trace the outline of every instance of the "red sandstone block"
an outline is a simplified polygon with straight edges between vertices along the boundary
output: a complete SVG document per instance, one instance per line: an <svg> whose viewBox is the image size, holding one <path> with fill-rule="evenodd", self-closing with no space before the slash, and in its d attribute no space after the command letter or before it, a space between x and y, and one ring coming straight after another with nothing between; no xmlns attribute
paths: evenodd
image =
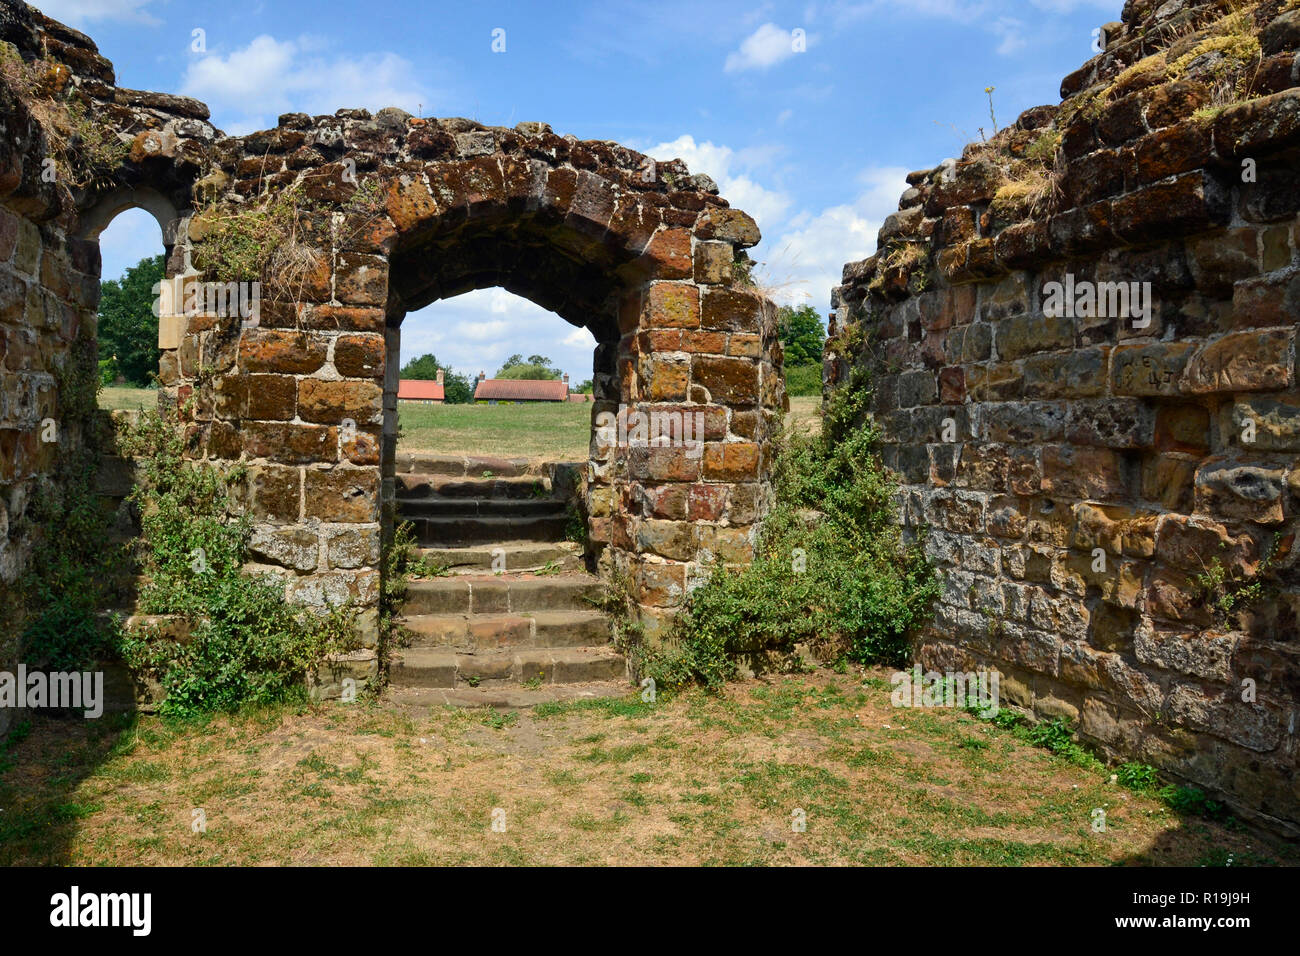
<svg viewBox="0 0 1300 956"><path fill-rule="evenodd" d="M326 470L308 468L305 472L304 499L306 517L338 522L360 523L377 521L379 516L379 481L378 470L374 468L335 468Z"/></svg>
<svg viewBox="0 0 1300 956"><path fill-rule="evenodd" d="M1280 147L1300 140L1300 89L1290 89L1283 92L1229 106L1215 120L1213 128L1214 144L1219 153L1228 157L1246 156Z"/></svg>
<svg viewBox="0 0 1300 956"><path fill-rule="evenodd" d="M1180 385L1184 392L1195 394L1222 392L1277 390L1288 388L1292 383L1292 358L1296 333L1294 328L1267 331L1250 331L1231 334L1202 346L1188 362Z"/></svg>
<svg viewBox="0 0 1300 956"><path fill-rule="evenodd" d="M334 296L342 304L358 306L382 306L387 298L388 268L387 260L382 256L343 251L336 259Z"/></svg>
<svg viewBox="0 0 1300 956"><path fill-rule="evenodd" d="M682 333L681 346L685 351L701 354L716 354L720 355L726 352L727 336L726 332L700 331L689 330Z"/></svg>
<svg viewBox="0 0 1300 956"><path fill-rule="evenodd" d="M694 355L692 359L691 371L693 384L706 388L714 402L735 405L753 405L759 402L759 364L750 359Z"/></svg>
<svg viewBox="0 0 1300 956"><path fill-rule="evenodd" d="M653 264L655 278L663 279L684 279L693 277L693 262L691 254L691 232L683 228L662 229L654 235L645 250L645 254Z"/></svg>
<svg viewBox="0 0 1300 956"><path fill-rule="evenodd" d="M729 443L708 443L704 449L704 477L709 480L742 482L751 481L758 477L761 447L757 444L751 443L727 442Z"/></svg>
<svg viewBox="0 0 1300 956"><path fill-rule="evenodd" d="M679 328L694 329L700 326L700 311L699 290L695 285L652 281L645 306L644 328Z"/></svg>
<svg viewBox="0 0 1300 956"><path fill-rule="evenodd" d="M324 339L308 333L276 330L246 329L241 333L238 356L241 370L253 372L269 372L291 374L309 374L319 370L326 360L327 344Z"/></svg>
<svg viewBox="0 0 1300 956"><path fill-rule="evenodd" d="M1161 182L1130 193L1114 201L1112 211L1114 233L1129 242L1142 242L1203 231L1226 222L1229 213L1227 198L1222 188L1205 171L1193 171L1167 182Z"/></svg>
<svg viewBox="0 0 1300 956"><path fill-rule="evenodd" d="M705 288L703 297L701 326L706 329L751 333L759 333L762 321L762 299L758 294L727 288Z"/></svg>
<svg viewBox="0 0 1300 956"><path fill-rule="evenodd" d="M1043 483L1043 492L1051 496L1080 499L1103 499L1125 495L1121 455L1111 449L1083 446L1049 445L1042 450Z"/></svg>
<svg viewBox="0 0 1300 956"><path fill-rule="evenodd" d="M334 365L339 374L345 377L360 378L372 378L383 374L385 358L385 343L383 335L341 335L336 341L334 351Z"/></svg>
<svg viewBox="0 0 1300 956"><path fill-rule="evenodd" d="M1196 120L1189 120L1178 125L1150 134L1132 145L1125 153L1125 161L1131 173L1132 183L1147 184L1206 165L1211 155L1211 136L1208 128Z"/></svg>
<svg viewBox="0 0 1300 956"><path fill-rule="evenodd" d="M298 413L304 420L312 422L338 424L348 418L357 424L376 424L381 421L382 389L372 381L331 381L309 378L299 381Z"/></svg>

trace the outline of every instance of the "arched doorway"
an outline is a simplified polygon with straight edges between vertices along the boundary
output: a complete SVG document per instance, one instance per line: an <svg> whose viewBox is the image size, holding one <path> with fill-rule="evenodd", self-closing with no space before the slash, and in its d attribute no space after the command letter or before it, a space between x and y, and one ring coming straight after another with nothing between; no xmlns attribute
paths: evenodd
<svg viewBox="0 0 1300 956"><path fill-rule="evenodd" d="M348 602L374 608L380 594L380 544L392 521L379 504L393 499L395 349L404 315L434 301L473 289L500 286L590 330L595 340L593 421L624 423L587 460L589 533L604 549L603 566L625 572L649 633L671 617L693 576L713 562L744 563L751 559L754 529L769 499L767 442L784 404L774 305L732 273L735 255L760 239L752 219L726 206L708 179L692 177L681 162L661 163L614 145L556 136L542 123L501 130L461 120L418 120L394 110L372 117L362 111L341 111L336 117L285 117L286 125L226 151L221 172L232 208L255 196L261 209L280 198L293 205L294 230L312 265L293 288L266 291L258 327L218 322L186 330L181 347L205 356L205 375L180 375L178 386L199 393L196 455L245 462L258 558L287 572L289 596L309 604ZM699 441L647 441L634 422L699 420ZM305 147L330 160L301 167Z"/></svg>

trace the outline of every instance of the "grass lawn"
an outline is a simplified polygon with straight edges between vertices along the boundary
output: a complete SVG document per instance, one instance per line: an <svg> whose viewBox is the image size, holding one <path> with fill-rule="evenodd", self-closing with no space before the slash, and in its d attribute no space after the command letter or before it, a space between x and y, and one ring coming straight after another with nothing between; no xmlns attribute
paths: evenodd
<svg viewBox="0 0 1300 956"><path fill-rule="evenodd" d="M1156 800L1108 783L1108 771L1079 767L991 724L958 711L893 709L887 670L828 672L731 684L723 697L694 692L646 705L637 696L542 706L532 711L406 710L391 702L305 706L201 723L170 724L153 717L83 720L38 716L0 758L0 864L146 865L249 864L718 864L1061 865L1276 863L1297 863L1297 848L1264 840L1237 825L1180 817ZM492 832L495 809L505 812L506 832ZM1095 809L1105 809L1105 832L1092 830ZM806 814L806 832L791 828L796 809ZM206 833L191 828L199 808L206 817Z"/></svg>
<svg viewBox="0 0 1300 956"><path fill-rule="evenodd" d="M453 454L475 454L571 461L586 460L591 432L592 403L555 403L486 405L424 405L399 403L399 451L420 451Z"/></svg>
<svg viewBox="0 0 1300 956"><path fill-rule="evenodd" d="M154 408L156 405L157 393L156 389L150 389L131 387L104 387L99 394L99 407L107 410Z"/></svg>
<svg viewBox="0 0 1300 956"><path fill-rule="evenodd" d="M399 406L400 450L406 452L418 451L454 454L473 454L578 461L586 459L591 432L591 403L550 403L499 405L420 405L403 403ZM104 388L100 393L99 406L108 409L154 408L156 390L131 388ZM819 397L793 397L787 426L806 431L818 428Z"/></svg>

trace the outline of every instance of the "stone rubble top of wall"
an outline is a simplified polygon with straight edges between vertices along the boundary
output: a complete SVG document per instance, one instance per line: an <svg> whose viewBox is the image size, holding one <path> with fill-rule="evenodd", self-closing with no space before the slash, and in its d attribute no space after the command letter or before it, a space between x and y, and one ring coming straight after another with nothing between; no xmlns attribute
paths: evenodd
<svg viewBox="0 0 1300 956"><path fill-rule="evenodd" d="M1263 0L1234 15L1225 0L1129 0L1120 22L1105 25L1106 48L1061 83L1062 104L1033 107L984 143L968 144L961 159L911 173L898 209L880 229L877 255L845 265L835 302L858 303L873 292L895 301L929 286L992 279L1055 260L1215 229L1242 217L1253 222L1271 219L1263 186L1247 190L1241 210L1228 209L1225 179L1240 179L1243 159L1258 162L1257 183L1269 178L1269 191L1290 194L1300 191L1300 168L1293 151L1300 143L1300 11L1285 0ZM1042 141L1056 144L1049 211L1035 215L993 203L1012 166ZM1232 47L1232 29L1252 54L1257 37L1259 62L1243 88L1230 96L1219 88ZM1181 61L1176 78L1164 67Z"/></svg>

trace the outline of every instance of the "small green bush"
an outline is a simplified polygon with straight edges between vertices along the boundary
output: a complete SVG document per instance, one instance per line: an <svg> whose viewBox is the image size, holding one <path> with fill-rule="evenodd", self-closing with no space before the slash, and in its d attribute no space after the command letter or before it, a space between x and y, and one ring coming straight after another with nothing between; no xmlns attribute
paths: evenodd
<svg viewBox="0 0 1300 956"><path fill-rule="evenodd" d="M1116 775L1118 783L1128 789L1141 793L1152 792L1158 784L1158 774L1155 768L1149 765L1132 762L1121 764L1116 770Z"/></svg>
<svg viewBox="0 0 1300 956"><path fill-rule="evenodd" d="M185 459L186 436L175 415L148 411L122 439L124 449L137 457L140 479L132 497L142 513L141 563L148 579L137 602L144 613L177 616L192 624L191 639L181 644L150 630L132 630L121 637L122 656L134 673L159 680L166 694L159 711L176 717L304 698L308 671L326 656L355 648L355 611L349 606L331 608L322 616L285 600L283 582L273 576L254 576L243 571L250 531L248 516L232 514L231 488L243 475L238 468L226 472Z"/></svg>
<svg viewBox="0 0 1300 956"><path fill-rule="evenodd" d="M902 663L909 655L909 632L927 619L939 583L918 542L906 543L894 516L893 485L874 450L876 431L862 420L866 404L865 384L855 379L832 399L820 435L779 437L773 478L776 502L762 526L752 564L739 570L717 565L706 583L695 590L675 623L664 648L649 657L646 670L659 684L674 686L693 681L714 689L733 676L742 658L757 668L792 664L797 644L837 650L861 663Z"/></svg>

